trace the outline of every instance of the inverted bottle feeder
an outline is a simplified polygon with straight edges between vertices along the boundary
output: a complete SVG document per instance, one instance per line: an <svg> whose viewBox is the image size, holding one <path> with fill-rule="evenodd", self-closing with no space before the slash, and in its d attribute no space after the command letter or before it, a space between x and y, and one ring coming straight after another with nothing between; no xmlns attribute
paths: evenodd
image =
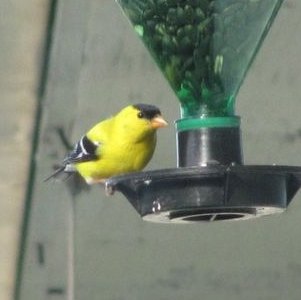
<svg viewBox="0 0 301 300"><path fill-rule="evenodd" d="M108 191L121 191L129 201L145 220L170 223L212 221L241 220L283 212L301 186L301 167L277 166L249 166L243 165L240 128L240 118L234 115L235 98L250 65L280 7L282 0L118 0L119 4L148 49L180 101L182 118L176 121L177 141L177 168L135 173L113 177L107 180L106 185Z"/></svg>

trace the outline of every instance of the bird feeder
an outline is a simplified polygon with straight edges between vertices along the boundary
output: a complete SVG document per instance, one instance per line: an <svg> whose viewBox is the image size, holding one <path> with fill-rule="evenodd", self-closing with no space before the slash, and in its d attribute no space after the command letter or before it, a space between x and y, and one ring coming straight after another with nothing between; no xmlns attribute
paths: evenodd
<svg viewBox="0 0 301 300"><path fill-rule="evenodd" d="M117 190L124 194L140 215L146 220L157 222L186 222L242 220L284 211L301 185L301 168L284 166L248 166L243 164L240 124L240 118L234 114L235 98L246 74L281 5L282 0L117 0L120 6L158 65L180 102L181 118L175 122L177 138L177 168L135 173L110 178L106 183L107 189L113 191Z"/></svg>

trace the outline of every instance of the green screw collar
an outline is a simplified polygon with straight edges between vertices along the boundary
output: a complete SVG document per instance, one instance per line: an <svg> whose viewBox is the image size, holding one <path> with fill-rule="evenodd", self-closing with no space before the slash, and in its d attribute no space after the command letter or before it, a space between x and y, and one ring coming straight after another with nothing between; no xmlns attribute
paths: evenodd
<svg viewBox="0 0 301 300"><path fill-rule="evenodd" d="M239 127L240 125L240 117L236 116L233 116L229 117L219 117L197 118L188 118L180 119L175 122L176 130L179 131L194 130L192 129L207 128L228 127Z"/></svg>

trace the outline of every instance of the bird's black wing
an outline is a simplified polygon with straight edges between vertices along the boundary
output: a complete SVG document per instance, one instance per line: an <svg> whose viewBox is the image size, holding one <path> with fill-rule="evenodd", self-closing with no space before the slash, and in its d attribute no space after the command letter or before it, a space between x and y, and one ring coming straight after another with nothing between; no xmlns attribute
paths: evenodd
<svg viewBox="0 0 301 300"><path fill-rule="evenodd" d="M67 155L63 161L63 165L67 166L69 164L84 162L95 160L98 158L96 151L99 146L98 144L94 143L87 138L87 136L83 136L75 146L73 150Z"/></svg>
<svg viewBox="0 0 301 300"><path fill-rule="evenodd" d="M62 163L55 171L55 172L45 179L44 181L48 181L49 179L57 177L62 173L67 173L70 175L75 172L75 169L73 165L75 163L86 162L95 160L99 157L98 156L96 152L98 147L99 147L99 144L91 142L86 136L83 136L75 146L73 150L66 156Z"/></svg>

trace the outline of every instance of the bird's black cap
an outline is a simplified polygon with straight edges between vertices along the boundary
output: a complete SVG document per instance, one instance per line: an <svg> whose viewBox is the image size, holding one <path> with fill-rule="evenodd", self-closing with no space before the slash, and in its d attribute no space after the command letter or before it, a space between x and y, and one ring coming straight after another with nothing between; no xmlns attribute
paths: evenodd
<svg viewBox="0 0 301 300"><path fill-rule="evenodd" d="M142 104L138 103L140 104L135 104L132 106L141 112L141 117L147 119L151 120L152 119L157 115L160 115L161 113L158 107L157 107L153 105L146 104Z"/></svg>

